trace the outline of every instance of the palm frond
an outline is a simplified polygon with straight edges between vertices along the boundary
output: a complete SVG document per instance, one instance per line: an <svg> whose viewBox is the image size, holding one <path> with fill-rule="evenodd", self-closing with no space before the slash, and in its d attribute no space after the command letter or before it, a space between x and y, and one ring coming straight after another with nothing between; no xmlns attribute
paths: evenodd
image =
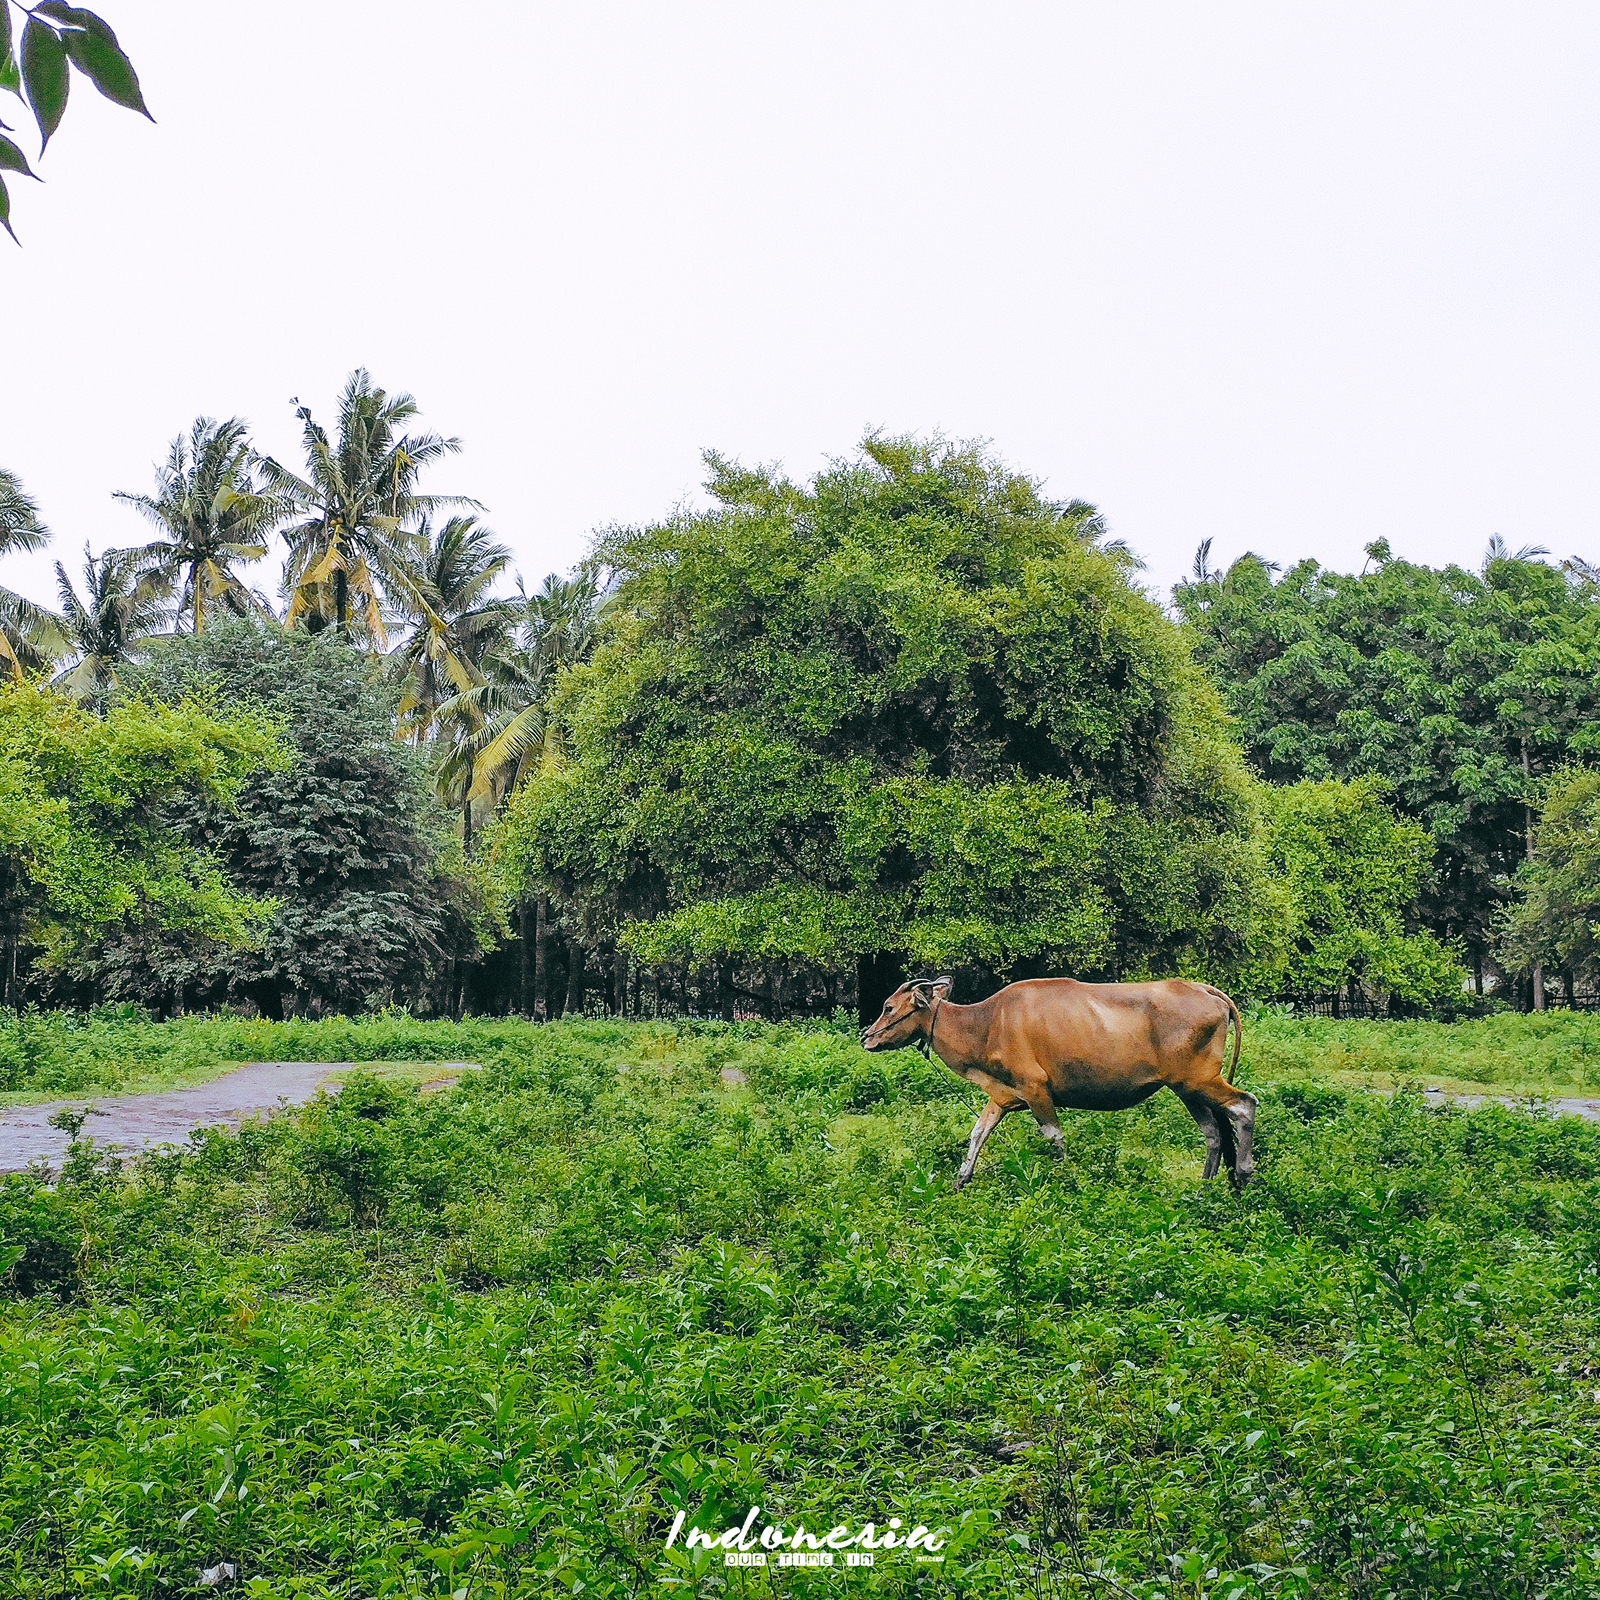
<svg viewBox="0 0 1600 1600"><path fill-rule="evenodd" d="M14 550L33 551L43 548L49 541L49 531L40 518L37 505L23 490L20 480L10 472L0 467L0 555Z"/></svg>
<svg viewBox="0 0 1600 1600"><path fill-rule="evenodd" d="M1513 553L1503 535L1497 532L1492 534L1486 547L1483 565L1485 572L1491 564L1502 561L1529 562L1550 554L1548 548L1541 545L1525 544Z"/></svg>

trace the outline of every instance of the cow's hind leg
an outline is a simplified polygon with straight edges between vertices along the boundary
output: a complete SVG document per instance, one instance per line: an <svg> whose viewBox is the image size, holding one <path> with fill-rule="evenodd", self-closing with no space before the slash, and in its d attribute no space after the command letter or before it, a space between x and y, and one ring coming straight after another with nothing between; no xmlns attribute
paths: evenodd
<svg viewBox="0 0 1600 1600"><path fill-rule="evenodd" d="M1197 1125L1205 1141L1206 1157L1202 1175L1203 1180L1208 1181L1215 1177L1224 1154L1222 1118L1218 1109L1207 1097L1193 1091L1177 1091L1180 1099Z"/></svg>
<svg viewBox="0 0 1600 1600"><path fill-rule="evenodd" d="M1219 1096L1221 1119L1232 1152L1228 1163L1234 1188L1241 1188L1249 1182L1254 1173L1253 1149L1256 1103L1254 1096L1231 1085L1223 1085Z"/></svg>
<svg viewBox="0 0 1600 1600"><path fill-rule="evenodd" d="M967 1155L958 1173L955 1186L958 1191L970 1180L979 1154L991 1132L1008 1111L1016 1108L1004 1105L991 1097L979 1114L970 1137Z"/></svg>
<svg viewBox="0 0 1600 1600"><path fill-rule="evenodd" d="M1059 1161L1064 1159L1064 1136L1059 1124L1057 1111L1047 1092L1024 1087L1020 1089L1028 1108L1036 1118L1042 1136L1052 1143L1054 1158Z"/></svg>

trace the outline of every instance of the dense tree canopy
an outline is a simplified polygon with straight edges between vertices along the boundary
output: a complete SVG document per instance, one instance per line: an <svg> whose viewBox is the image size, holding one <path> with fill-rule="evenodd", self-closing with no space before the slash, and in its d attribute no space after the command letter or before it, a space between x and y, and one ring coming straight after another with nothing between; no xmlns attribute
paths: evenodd
<svg viewBox="0 0 1600 1600"><path fill-rule="evenodd" d="M452 960L477 952L484 913L467 880L461 854L430 794L423 764L394 734L395 693L379 668L341 639L247 622L222 622L205 633L169 638L133 683L136 693L163 704L198 695L276 718L292 760L249 779L233 808L195 800L170 808L171 821L194 847L208 850L237 889L277 901L277 909L256 948L236 952L204 939L174 938L154 923L121 926L96 952L95 975L109 993L158 1005L252 1001L263 1012L346 1010L420 997L432 972L442 977Z"/></svg>
<svg viewBox="0 0 1600 1600"><path fill-rule="evenodd" d="M608 536L598 554L617 577L605 639L591 663L568 671L557 703L571 730L570 758L530 777L511 806L502 850L524 873L582 909L594 928L619 923L649 960L760 960L827 965L888 950L912 961L1012 973L1046 967L1104 975L1225 968L1242 957L1258 904L1251 782L1228 736L1218 702L1177 631L1132 583L1127 556L1097 544L1102 525L1089 506L1057 503L977 449L869 438L859 459L836 465L805 486L708 456L715 509Z"/></svg>
<svg viewBox="0 0 1600 1600"><path fill-rule="evenodd" d="M1426 830L1412 818L1397 817L1385 803L1383 782L1369 777L1348 782L1328 778L1264 790L1266 857L1276 903L1271 933L1242 977L1247 993L1305 1000L1331 996L1337 1009L1343 996L1372 992L1409 1007L1445 1005L1462 994L1462 972L1453 952L1427 931L1407 934L1402 915L1431 871L1435 845Z"/></svg>
<svg viewBox="0 0 1600 1600"><path fill-rule="evenodd" d="M1478 960L1491 949L1497 912L1513 895L1513 876L1525 852L1532 780L1600 746L1600 590L1539 562L1495 552L1480 575L1456 566L1435 570L1391 558L1383 543L1373 545L1371 569L1359 576L1337 575L1305 560L1277 580L1258 559L1246 556L1221 577L1203 573L1176 588L1175 598L1234 715L1251 762L1273 784L1309 778L1374 776L1386 781L1393 804L1426 826L1438 849L1436 871L1419 886L1416 914L1441 938L1458 938Z"/></svg>
<svg viewBox="0 0 1600 1600"><path fill-rule="evenodd" d="M45 673L94 712L131 695L263 708L287 727L294 768L253 779L240 812L190 795L168 808L189 844L216 850L234 890L281 903L269 939L246 954L152 918L122 922L79 951L75 997L342 1010L376 1001L553 1013L590 1004L701 1008L832 1009L923 965L959 969L966 994L1027 974L1202 974L1260 996L1456 1007L1464 957L1503 998L1538 963L1586 972L1574 884L1524 868L1543 777L1600 751L1600 575L1574 558L1559 571L1494 539L1481 572L1413 567L1372 544L1369 571L1352 578L1303 563L1281 579L1254 556L1177 586L1178 626L1140 588L1136 564L1083 502L1054 501L978 447L880 437L803 485L709 455L711 509L602 535L579 570L529 593L496 533L421 480L459 441L416 429L417 403L356 370L326 431L300 406L305 461L297 471L259 457L241 422L200 419L169 451L153 496L127 496L161 531L156 543L89 558L80 591L61 573L59 615L0 589L0 675ZM48 535L13 476L0 474L0 548L37 548ZM278 530L286 534L283 628L244 571ZM172 644L222 621L218 642Z"/></svg>
<svg viewBox="0 0 1600 1600"><path fill-rule="evenodd" d="M48 967L72 966L85 946L115 927L139 921L177 936L201 938L233 952L255 937L265 907L222 877L204 850L163 824L161 808L184 800L229 815L249 775L281 765L270 730L260 718L243 715L220 721L187 699L163 707L130 700L99 716L38 684L2 684L0 688L0 983L7 1004L16 1004L17 949L22 941L45 950Z"/></svg>
<svg viewBox="0 0 1600 1600"><path fill-rule="evenodd" d="M1551 776L1541 797L1533 854L1519 874L1525 897L1506 911L1502 947L1509 959L1527 967L1539 963L1565 975L1567 982L1600 978L1600 770L1574 766Z"/></svg>

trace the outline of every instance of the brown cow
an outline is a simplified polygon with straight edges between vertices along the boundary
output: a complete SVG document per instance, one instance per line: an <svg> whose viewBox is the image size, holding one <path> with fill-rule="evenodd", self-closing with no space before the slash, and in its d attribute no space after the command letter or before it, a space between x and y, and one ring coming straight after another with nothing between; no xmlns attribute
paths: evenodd
<svg viewBox="0 0 1600 1600"><path fill-rule="evenodd" d="M1235 1188L1243 1186L1253 1174L1254 1097L1232 1085L1242 1034L1237 1008L1227 995L1208 985L1185 981L1089 984L1067 978L1015 982L977 1005L949 1002L952 979L944 977L909 981L888 998L878 1019L862 1034L863 1047L877 1052L917 1045L990 1096L975 1124L956 1187L966 1184L985 1141L1008 1111L1031 1110L1060 1160L1065 1146L1056 1109L1120 1110L1139 1104L1164 1086L1173 1089L1201 1129L1208 1150L1203 1176L1210 1180L1225 1161ZM1225 1077L1223 1068L1230 1018L1234 1029L1233 1058Z"/></svg>

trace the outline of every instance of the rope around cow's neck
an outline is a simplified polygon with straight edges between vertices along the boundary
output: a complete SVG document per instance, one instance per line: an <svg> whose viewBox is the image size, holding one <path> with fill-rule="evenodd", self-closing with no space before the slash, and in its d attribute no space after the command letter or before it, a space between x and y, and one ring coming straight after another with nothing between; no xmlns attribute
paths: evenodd
<svg viewBox="0 0 1600 1600"><path fill-rule="evenodd" d="M942 1004L943 995L935 995L933 1004L928 1033L920 1040L920 1047L925 1059L929 1059L932 1048L933 1036L939 1009Z"/></svg>

